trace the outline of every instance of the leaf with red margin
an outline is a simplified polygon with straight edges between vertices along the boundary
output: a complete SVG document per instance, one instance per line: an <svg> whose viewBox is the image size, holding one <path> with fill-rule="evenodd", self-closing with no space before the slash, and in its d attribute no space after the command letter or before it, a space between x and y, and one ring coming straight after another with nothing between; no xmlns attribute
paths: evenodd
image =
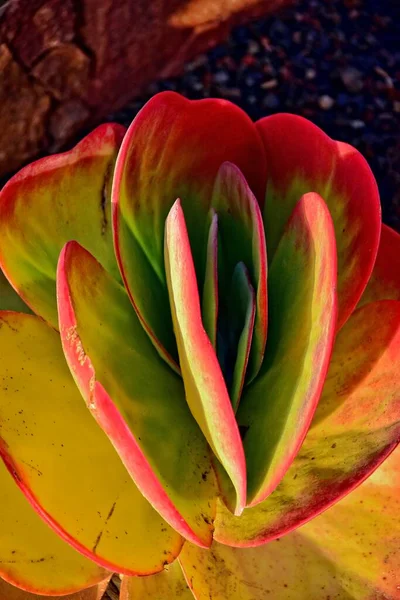
<svg viewBox="0 0 400 600"><path fill-rule="evenodd" d="M161 355L176 369L177 354L168 302L163 253L164 225L169 211L176 199L181 198L186 217L200 288L203 288L204 268L204 242L213 185L218 169L224 161L230 161L240 168L259 201L264 201L266 172L264 150L255 126L243 111L229 102L217 99L190 101L172 92L163 92L153 97L138 114L127 132L118 157L113 188L115 244L117 256L126 287L141 321Z"/></svg>
<svg viewBox="0 0 400 600"><path fill-rule="evenodd" d="M218 216L212 208L210 214L210 225L207 237L206 263L205 274L202 298L202 318L205 329L214 349L217 347L217 330L218 308Z"/></svg>
<svg viewBox="0 0 400 600"><path fill-rule="evenodd" d="M317 192L325 199L333 218L338 254L338 290L339 306L338 329L344 324L355 308L366 286L372 271L378 249L381 226L381 215L378 190L374 177L366 161L358 151L345 143L333 141L315 125L301 117L289 114L278 114L262 119L256 124L263 140L266 151L268 168L268 180L264 214L269 260L272 260L287 221L295 205L305 192Z"/></svg>
<svg viewBox="0 0 400 600"><path fill-rule="evenodd" d="M176 561L165 568L164 571L153 576L147 577L123 577L120 594L120 600L175 600L179 598L181 600L193 600L193 596L185 580L182 570L178 561Z"/></svg>
<svg viewBox="0 0 400 600"><path fill-rule="evenodd" d="M117 153L125 131L121 125L106 124L97 128L70 151L41 159L25 167L8 182L0 193L0 265L21 297L33 311L54 327L58 328L56 297L56 271L59 254L65 243L71 239L76 240L88 248L114 277L120 279L113 248L111 225L111 212L110 193L112 173Z"/></svg>
<svg viewBox="0 0 400 600"><path fill-rule="evenodd" d="M236 350L233 372L232 384L230 388L230 397L234 411L236 412L238 408L245 380L246 371L249 358L254 328L256 309L256 305L255 292L250 280L249 272L243 263L239 263L234 270L231 284L230 293L231 304L232 308L230 318L228 318L231 328L231 333L234 340L233 346Z"/></svg>
<svg viewBox="0 0 400 600"><path fill-rule="evenodd" d="M83 588L94 585L108 577L108 572L83 556L66 543L38 516L12 478L0 458L0 597L4 600L12 600L11 591L15 589L11 584L32 593L59 594L71 594Z"/></svg>
<svg viewBox="0 0 400 600"><path fill-rule="evenodd" d="M294 210L279 244L269 274L269 300L270 326L265 358L262 369L254 383L245 389L237 416L238 423L245 431L243 442L246 454L248 477L248 503L253 505L262 501L274 490L294 459L308 430L320 397L328 368L335 335L337 311L336 282L336 249L333 225L328 209L321 197L312 192L302 197Z"/></svg>
<svg viewBox="0 0 400 600"><path fill-rule="evenodd" d="M267 262L266 245L262 215L257 201L240 170L233 164L226 162L219 169L214 185L212 197L212 206L218 215L220 251L219 255L220 277L220 288L222 292L228 288L237 263L243 262L249 271L256 294L256 312L253 338L248 367L247 382L253 380L260 368L263 360L267 336L268 316L267 283Z"/></svg>
<svg viewBox="0 0 400 600"><path fill-rule="evenodd" d="M0 268L0 310L9 310L31 314L31 310L29 308L20 297L10 284L7 279L3 273Z"/></svg>
<svg viewBox="0 0 400 600"><path fill-rule="evenodd" d="M93 416L111 440L124 464L142 493L170 525L192 542L206 546L211 543L216 504L217 487L211 469L211 458L209 448L186 403L182 380L160 358L144 331L123 287L114 280L89 253L75 242L69 242L60 256L57 285L60 328L64 351L72 373Z"/></svg>
<svg viewBox="0 0 400 600"><path fill-rule="evenodd" d="M272 495L256 507L246 510L241 518L234 518L221 504L216 521L215 537L218 541L235 546L257 546L286 533L311 519L336 502L369 476L390 453L400 439L400 302L389 300L368 304L355 312L338 336L326 382L312 425L298 454L281 483Z"/></svg>
<svg viewBox="0 0 400 600"><path fill-rule="evenodd" d="M188 406L216 456L228 474L235 488L237 497L235 513L240 514L245 506L246 496L246 467L242 443L227 389L216 355L202 323L199 297L196 276L184 214L179 200L177 200L169 213L165 227L165 265L171 309L181 368Z"/></svg>
<svg viewBox="0 0 400 600"><path fill-rule="evenodd" d="M0 454L14 479L36 511L62 538L87 557L109 570L130 574L147 574L159 571L179 554L183 542L179 534L170 527L145 499L132 480L110 442L89 413L71 376L62 351L59 335L36 316L2 311L0 315L0 346L1 350L0 377L2 383L0 409ZM34 542L30 536L36 532L33 528L24 532L34 548Z"/></svg>
<svg viewBox="0 0 400 600"><path fill-rule="evenodd" d="M209 551L203 551L189 544L185 545L179 559L184 573L191 587L193 595L196 600L262 600L273 600L354 600L352 596L343 593L340 584L334 580L335 567L306 540L295 532L279 541L275 541L258 548L232 548L214 543ZM303 593L304 587L309 595ZM326 581L330 576L330 584Z"/></svg>
<svg viewBox="0 0 400 600"><path fill-rule="evenodd" d="M380 243L377 257L372 274L365 291L361 298L358 307L362 306L370 302L386 299L391 299L400 300L400 235L395 231L386 225L382 224Z"/></svg>
<svg viewBox="0 0 400 600"><path fill-rule="evenodd" d="M67 595L57 596L52 595L52 600L100 600L104 597L111 574L107 579L107 580L93 587ZM47 595L39 595L30 593L28 594L24 591L13 586L0 579L0 598L7 600L48 600L49 596Z"/></svg>
<svg viewBox="0 0 400 600"><path fill-rule="evenodd" d="M400 522L399 518L400 500L400 448L398 448L364 483L324 513L296 531L258 548L228 548L215 543L209 552L186 544L179 558L182 567L197 600L263 600L267 598L283 600L398 600L400 587Z"/></svg>

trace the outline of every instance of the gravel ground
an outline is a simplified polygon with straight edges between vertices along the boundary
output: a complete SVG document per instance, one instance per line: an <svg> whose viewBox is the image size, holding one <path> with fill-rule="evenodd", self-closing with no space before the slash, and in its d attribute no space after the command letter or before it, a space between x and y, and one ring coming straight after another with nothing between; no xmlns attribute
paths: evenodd
<svg viewBox="0 0 400 600"><path fill-rule="evenodd" d="M368 160L379 184L383 209L383 220L400 231L400 4L397 0L304 0L276 15L235 30L228 41L190 63L181 77L163 81L151 86L146 96L130 104L111 118L127 126L148 97L161 90L175 90L190 98L217 97L228 99L238 104L254 119L278 112L289 112L303 115L314 122L334 138L350 143L359 149Z"/></svg>

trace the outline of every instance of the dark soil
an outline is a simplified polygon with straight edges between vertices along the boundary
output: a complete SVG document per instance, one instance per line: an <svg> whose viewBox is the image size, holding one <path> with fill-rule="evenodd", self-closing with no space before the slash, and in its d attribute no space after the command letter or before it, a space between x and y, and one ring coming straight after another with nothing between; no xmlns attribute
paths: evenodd
<svg viewBox="0 0 400 600"><path fill-rule="evenodd" d="M190 98L217 97L228 99L238 104L254 119L278 112L291 112L306 116L334 138L350 143L360 150L367 159L378 181L383 209L383 221L400 231L400 3L395 0L302 0L282 13L235 30L228 41L188 65L183 76L161 82L152 86L147 96L130 104L111 118L127 125L150 95L162 90L175 90Z"/></svg>

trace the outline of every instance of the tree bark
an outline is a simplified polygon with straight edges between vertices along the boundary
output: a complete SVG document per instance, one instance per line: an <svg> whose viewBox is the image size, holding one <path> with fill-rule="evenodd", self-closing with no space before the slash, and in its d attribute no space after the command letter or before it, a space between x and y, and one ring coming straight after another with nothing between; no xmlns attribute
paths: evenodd
<svg viewBox="0 0 400 600"><path fill-rule="evenodd" d="M179 73L185 61L224 38L231 27L247 19L275 9L288 0L0 0L0 177L4 176L44 153L57 151L74 139L80 130L89 128L145 90L151 81Z"/></svg>

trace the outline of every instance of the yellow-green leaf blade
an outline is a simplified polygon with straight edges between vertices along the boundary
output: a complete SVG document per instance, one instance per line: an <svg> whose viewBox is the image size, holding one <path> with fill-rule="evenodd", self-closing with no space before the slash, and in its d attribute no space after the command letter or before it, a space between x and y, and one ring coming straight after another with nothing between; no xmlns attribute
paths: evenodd
<svg viewBox="0 0 400 600"><path fill-rule="evenodd" d="M168 566L161 572L155 575L148 577L123 577L120 594L120 600L173 600L177 599L184 600L193 600L193 596L187 584L180 565L178 561L176 561Z"/></svg>
<svg viewBox="0 0 400 600"><path fill-rule="evenodd" d="M202 320L205 329L214 349L217 347L217 330L218 308L218 216L212 209L209 216L210 220L210 225L207 237L206 264L203 290L202 297Z"/></svg>
<svg viewBox="0 0 400 600"><path fill-rule="evenodd" d="M237 498L235 511L240 514L245 504L246 492L246 467L242 443L227 389L215 351L202 324L197 281L185 219L179 199L177 200L167 218L165 232L165 266L173 322L187 402L193 415L216 456L228 474L234 486Z"/></svg>
<svg viewBox="0 0 400 600"><path fill-rule="evenodd" d="M69 543L96 562L109 569L130 574L145 574L160 571L165 561L170 562L180 551L182 540L147 502L133 482L108 439L92 418L71 376L63 354L58 334L37 317L18 313L2 312L0 316L0 348L4 349L0 363L1 396L0 409L0 452L15 480L39 514Z"/></svg>
<svg viewBox="0 0 400 600"><path fill-rule="evenodd" d="M282 600L398 600L400 587L400 522L399 518L400 500L400 451L398 447L393 453L366 481L335 505L302 527L291 533L257 548L231 548L214 543L210 551L206 552L189 544L185 545L179 559L197 600L263 600L267 598Z"/></svg>
<svg viewBox="0 0 400 600"><path fill-rule="evenodd" d="M0 268L0 310L10 310L18 312L22 312L30 314L32 312L29 308L20 297L10 284L4 274Z"/></svg>
<svg viewBox="0 0 400 600"><path fill-rule="evenodd" d="M398 447L366 481L335 505L299 530L302 536L317 547L319 553L326 556L335 567L336 577L354 600L363 600L376 594L383 599L397 600L400 595L400 462L400 448Z"/></svg>
<svg viewBox="0 0 400 600"><path fill-rule="evenodd" d="M211 459L208 445L188 408L181 379L160 357L143 329L124 288L117 283L88 252L76 243L67 244L60 257L58 273L58 294L60 327L64 350L71 370L90 410L100 426L106 432L138 487L149 501L177 531L194 542L208 546L211 542L217 490L211 467Z"/></svg>
<svg viewBox="0 0 400 600"><path fill-rule="evenodd" d="M305 194L297 205L284 233L270 269L269 280L269 300L270 324L265 359L259 376L244 392L237 416L239 425L245 428L244 443L248 468L248 503L255 504L265 499L275 488L289 467L305 437L319 399L328 367L335 333L337 310L336 287L336 247L331 217L323 200L316 194Z"/></svg>
<svg viewBox="0 0 400 600"><path fill-rule="evenodd" d="M7 600L14 598L10 593L11 584L33 593L67 594L93 585L109 576L106 571L76 551L51 530L36 513L14 481L2 460L0 458L0 577L9 582L10 587L0 579L0 598Z"/></svg>
<svg viewBox="0 0 400 600"><path fill-rule="evenodd" d="M52 594L51 598L54 600L101 600L103 597L107 588L110 575L107 580L97 585L75 593L59 596L61 595L56 596ZM49 596L47 595L41 595L28 593L16 587L12 586L0 578L0 598L7 600L48 600Z"/></svg>
<svg viewBox="0 0 400 600"><path fill-rule="evenodd" d="M58 327L56 296L56 271L59 254L65 243L70 240L77 240L90 250L114 277L120 278L113 249L110 198L112 176L117 153L125 131L124 127L114 124L105 124L94 130L73 149L62 154L47 157L28 165L7 182L0 194L0 265L19 294L32 310L54 327Z"/></svg>
<svg viewBox="0 0 400 600"><path fill-rule="evenodd" d="M240 546L254 546L262 544L293 529L306 522L336 502L371 474L397 444L400 436L400 397L399 393L400 337L400 302L390 300L367 304L355 312L337 337L329 371L321 399L311 427L299 452L282 481L274 493L258 506L246 510L241 519L234 519L221 503L216 523L215 539L224 543Z"/></svg>

